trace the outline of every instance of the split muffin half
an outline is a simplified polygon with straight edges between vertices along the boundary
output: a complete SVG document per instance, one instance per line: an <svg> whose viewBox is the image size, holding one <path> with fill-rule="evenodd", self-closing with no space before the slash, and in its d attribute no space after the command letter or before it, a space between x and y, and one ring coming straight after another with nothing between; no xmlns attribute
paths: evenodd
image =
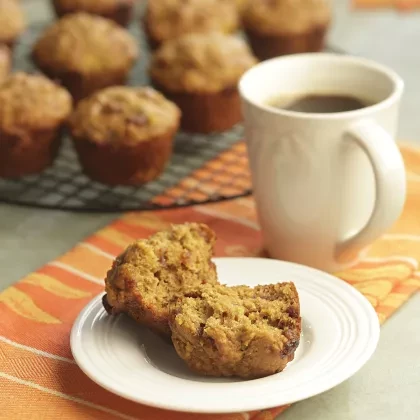
<svg viewBox="0 0 420 420"><path fill-rule="evenodd" d="M106 291L103 302L106 309L110 314L126 313L136 321L160 333L169 336L170 332L168 321L171 305L179 299L191 288L195 288L204 284L217 284L216 268L211 259L213 255L213 248L216 238L214 233L207 225L194 223L187 223L180 225L173 225L167 230L156 233L148 239L138 240L127 248L114 262L105 279Z"/></svg>

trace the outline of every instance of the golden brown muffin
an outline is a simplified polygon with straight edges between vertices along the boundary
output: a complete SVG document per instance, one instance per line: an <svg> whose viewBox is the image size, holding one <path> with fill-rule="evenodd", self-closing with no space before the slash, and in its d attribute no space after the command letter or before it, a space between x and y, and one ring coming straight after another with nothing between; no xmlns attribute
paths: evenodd
<svg viewBox="0 0 420 420"><path fill-rule="evenodd" d="M152 58L150 73L153 82L164 94L178 105L182 112L181 128L188 131L206 133L214 131L222 131L230 128L241 120L240 100L237 88L237 84L243 73L257 62L244 41L234 36L217 33L207 33L205 34L189 34L163 44L155 53Z"/></svg>
<svg viewBox="0 0 420 420"><path fill-rule="evenodd" d="M138 54L136 43L135 39L124 29L112 21L101 17L82 13L77 13L64 17L48 28L36 43L33 52L33 57L38 67L50 77L60 80L71 92L75 100L79 100L104 87L124 84L128 74Z"/></svg>
<svg viewBox="0 0 420 420"><path fill-rule="evenodd" d="M179 126L180 112L176 105L166 99L159 93L148 87L136 88L119 86L107 88L81 101L78 105L70 120L70 129L79 158L85 173L93 179L111 185L138 185L152 180L161 174L172 153L173 138Z"/></svg>
<svg viewBox="0 0 420 420"><path fill-rule="evenodd" d="M231 1L221 0L155 0L149 1L145 15L145 29L153 48L164 42L185 34L190 33L214 32L231 33L238 29L239 21L238 13L235 5Z"/></svg>
<svg viewBox="0 0 420 420"><path fill-rule="evenodd" d="M105 281L107 294L103 300L105 308L110 314L126 313L136 321L151 328L155 331L169 336L170 332L168 324L169 306L184 293L186 289L204 284L217 284L217 277L215 265L211 260L216 237L214 232L205 224L187 223L180 225L172 225L168 230L159 232L147 239L139 240L128 247L126 251L115 260L111 269L108 273Z"/></svg>
<svg viewBox="0 0 420 420"><path fill-rule="evenodd" d="M261 59L266 59L281 55L287 54L319 51L323 49L325 36L331 19L331 8L328 0L250 0L243 15L243 24L252 48L257 57Z"/></svg>
<svg viewBox="0 0 420 420"><path fill-rule="evenodd" d="M57 16L61 17L67 14L79 12L84 12L92 14L99 15L112 20L125 27L129 22L131 18L134 6L134 0L52 0L53 5Z"/></svg>
<svg viewBox="0 0 420 420"><path fill-rule="evenodd" d="M0 87L0 177L15 177L39 172L51 164L57 152L60 142L60 128L71 112L72 103L70 94L64 89L58 86L48 79L39 75L30 75L23 73L15 73L6 80Z"/></svg>
<svg viewBox="0 0 420 420"><path fill-rule="evenodd" d="M0 44L4 44L12 47L17 39L25 29L25 20L23 12L19 3L15 0L0 0Z"/></svg>
<svg viewBox="0 0 420 420"><path fill-rule="evenodd" d="M293 358L300 339L301 325L299 298L294 283L282 283L252 288L246 286L230 287L219 285L205 285L183 298L169 316L173 343L178 354L191 369L201 374L213 376L238 376L244 378L253 378L266 376L282 371Z"/></svg>
<svg viewBox="0 0 420 420"><path fill-rule="evenodd" d="M9 48L5 46L0 44L0 84L7 78L11 68L11 58Z"/></svg>

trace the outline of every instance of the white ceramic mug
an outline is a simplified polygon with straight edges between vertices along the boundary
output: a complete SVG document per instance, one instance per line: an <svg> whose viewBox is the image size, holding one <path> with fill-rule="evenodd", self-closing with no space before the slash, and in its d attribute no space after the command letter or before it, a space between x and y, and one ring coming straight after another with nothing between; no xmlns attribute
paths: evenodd
<svg viewBox="0 0 420 420"><path fill-rule="evenodd" d="M403 91L403 82L392 70L365 59L333 54L322 53L285 56L263 62L250 69L242 78L239 85L245 123L245 132L258 214L266 249L272 257L304 264L328 271L336 271L354 263L360 255L361 250L386 231L398 218L404 205L406 189L404 164L395 140L400 99ZM369 101L373 105L353 111L324 114L297 112L275 108L266 104L278 95L329 94L350 96Z"/></svg>

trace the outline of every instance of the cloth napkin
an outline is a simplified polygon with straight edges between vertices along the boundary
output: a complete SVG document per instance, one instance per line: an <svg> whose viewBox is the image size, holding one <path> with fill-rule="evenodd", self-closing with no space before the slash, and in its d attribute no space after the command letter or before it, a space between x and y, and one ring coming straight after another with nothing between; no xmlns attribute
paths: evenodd
<svg viewBox="0 0 420 420"><path fill-rule="evenodd" d="M371 9L378 8L394 8L398 9L402 11L408 11L416 9L420 7L420 0L352 0L352 3L355 8L373 8Z"/></svg>
<svg viewBox="0 0 420 420"><path fill-rule="evenodd" d="M221 415L199 415L171 412L140 405L114 395L97 385L84 375L75 363L69 347L69 336L72 325L79 312L94 296L103 291L103 279L114 257L135 239L145 237L174 223L194 221L207 223L218 235L216 256L262 256L260 232L256 218L253 198L249 197L207 205L152 212L128 213L78 244L64 255L32 273L0 294L0 418L14 419L71 420L87 419L192 420L272 420L288 407L282 407L258 412ZM364 260L350 270L336 274L365 295L374 307L382 324L389 317L415 292L420 289L420 150L405 145L402 150L406 162L408 185L408 197L402 217L389 232L368 248ZM196 175L182 181L195 185Z"/></svg>

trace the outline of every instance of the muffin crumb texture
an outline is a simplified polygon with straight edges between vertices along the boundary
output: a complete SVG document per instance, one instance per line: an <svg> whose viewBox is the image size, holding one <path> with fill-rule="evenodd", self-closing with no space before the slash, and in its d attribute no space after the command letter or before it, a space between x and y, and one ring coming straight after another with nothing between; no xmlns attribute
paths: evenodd
<svg viewBox="0 0 420 420"><path fill-rule="evenodd" d="M102 90L80 102L70 121L70 126L74 137L85 138L99 144L117 142L127 144L135 144L174 130L179 125L180 112L176 105L169 101L162 95L153 89L148 87L133 88L133 87L116 86Z"/></svg>
<svg viewBox="0 0 420 420"><path fill-rule="evenodd" d="M112 314L124 312L140 323L168 336L170 335L168 318L171 305L184 294L186 290L208 283L217 283L217 279L215 266L211 259L213 255L213 247L216 239L213 231L206 225L194 223L188 223L181 225L173 225L169 229L157 233L145 240L140 240L129 246L125 252L116 259L105 280L106 286L108 309Z"/></svg>
<svg viewBox="0 0 420 420"><path fill-rule="evenodd" d="M235 4L230 0L154 0L148 2L145 18L145 22L146 30L153 43L158 44L188 33L215 31L225 33L232 33L238 28L239 22L239 16Z"/></svg>
<svg viewBox="0 0 420 420"><path fill-rule="evenodd" d="M173 341L176 351L191 369L201 374L213 376L238 376L244 378L253 378L266 376L282 371L293 358L300 339L301 327L299 300L294 283L280 283L252 288L245 286L229 287L221 285L204 285L184 297L172 313L170 320Z"/></svg>
<svg viewBox="0 0 420 420"><path fill-rule="evenodd" d="M151 74L153 81L172 92L209 93L219 92L228 88L236 88L236 85L243 73L253 66L257 61L244 41L238 37L216 33L207 34L189 34L166 43L153 55L151 67Z"/></svg>

